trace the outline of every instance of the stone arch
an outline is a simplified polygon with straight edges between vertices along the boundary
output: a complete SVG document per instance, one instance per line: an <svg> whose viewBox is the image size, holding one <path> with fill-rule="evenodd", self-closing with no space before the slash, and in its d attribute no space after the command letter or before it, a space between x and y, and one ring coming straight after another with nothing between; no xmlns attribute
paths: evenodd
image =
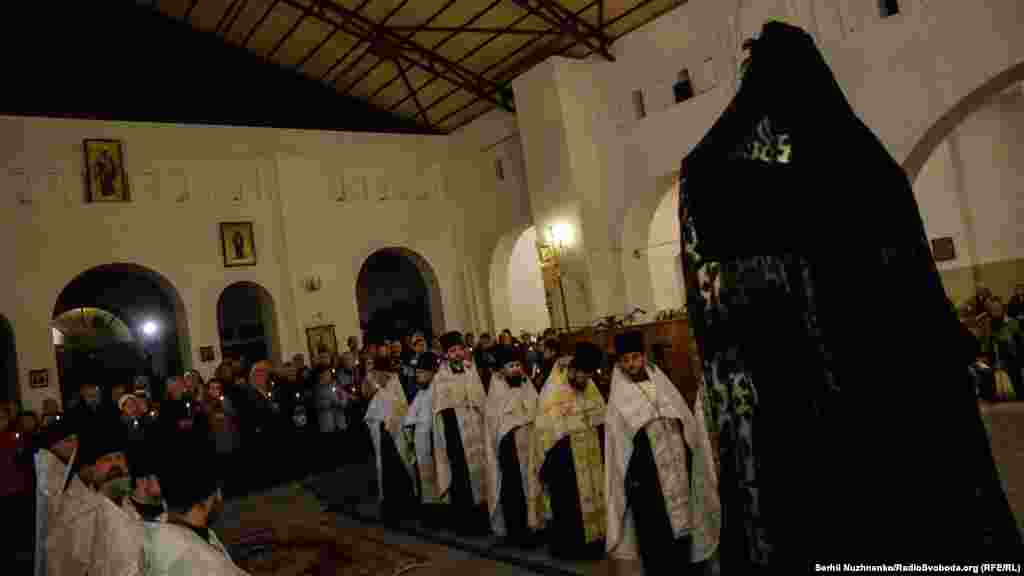
<svg viewBox="0 0 1024 576"><path fill-rule="evenodd" d="M1024 61L1021 61L989 79L965 95L951 108L937 119L916 142L904 161L903 166L910 180L914 181L928 159L939 145L947 138L954 129L973 113L988 104L994 96L1004 91L1017 83L1024 81Z"/></svg>
<svg viewBox="0 0 1024 576"><path fill-rule="evenodd" d="M537 230L533 224L519 227L500 238L493 252L490 265L490 288L495 332L507 328L518 334L522 329L535 334L552 325L545 302L544 286L537 251ZM512 259L517 256L529 263L527 269L521 260L517 266ZM512 288L513 283L524 293L515 294ZM534 316L533 310L543 311Z"/></svg>
<svg viewBox="0 0 1024 576"><path fill-rule="evenodd" d="M132 263L110 263L92 267L72 278L63 288L56 299L51 318L55 318L72 309L88 306L104 309L115 315L127 324L137 342L129 345L143 348L139 352L143 360L136 368L149 378L154 392L159 393L163 384L159 377L180 373L191 368L191 349L187 310L179 291L164 275L151 268ZM72 397L74 373L81 368L84 358L75 359L55 345L58 375L62 398L65 404ZM157 340L147 339L141 328L148 321L156 321L161 331ZM126 348L120 352L130 351Z"/></svg>
<svg viewBox="0 0 1024 576"><path fill-rule="evenodd" d="M657 308L652 279L650 251L651 226L659 206L668 194L675 188L674 184L678 179L678 172L674 171L653 179L651 185L638 187L638 192L626 213L622 233L622 265L626 288L627 308L631 310L637 307L647 311L652 317Z"/></svg>
<svg viewBox="0 0 1024 576"><path fill-rule="evenodd" d="M4 384L0 389L0 400L16 402L20 400L19 374L15 341L15 335L12 325L6 317L0 314L0 378L4 379Z"/></svg>
<svg viewBox="0 0 1024 576"><path fill-rule="evenodd" d="M426 258L417 252L405 247L385 247L374 251L366 257L360 268L356 283L356 299L358 304L360 328L364 330L368 328L374 312L377 308L371 300L371 285L373 281L375 261L390 259L401 267L403 262L411 266L417 273L425 298L427 318L423 319L427 325L422 327L436 335L443 333L445 329L444 309L440 285L434 268Z"/></svg>
<svg viewBox="0 0 1024 576"><path fill-rule="evenodd" d="M234 282L224 287L217 299L217 323L222 357L235 354L245 355L248 363L268 359L276 364L281 361L281 349L275 300L269 290L257 282L243 280ZM241 318L241 322L234 322L230 317Z"/></svg>

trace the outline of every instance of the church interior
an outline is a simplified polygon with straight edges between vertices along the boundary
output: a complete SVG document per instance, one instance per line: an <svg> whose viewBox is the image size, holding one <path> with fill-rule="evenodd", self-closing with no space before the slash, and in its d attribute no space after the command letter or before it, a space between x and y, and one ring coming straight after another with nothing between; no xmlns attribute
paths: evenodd
<svg viewBox="0 0 1024 576"><path fill-rule="evenodd" d="M95 550L91 562L71 560L75 529L55 502L81 497L100 516L104 483L93 480L105 456L126 453L125 477L159 478L165 496L149 498L216 552L208 574L749 574L753 570L793 564L792 573L854 570L834 563L1008 563L1018 573L1024 531L1024 4L1017 0L142 0L6 6L9 82L0 96L0 494L21 547L0 560L13 574L104 574ZM565 445L540 440L549 386L573 389L574 375L591 375L591 387L578 388L580 415L601 404L601 424L566 432L581 530L591 542L582 466L585 438L600 439L593 479L612 523L616 427L634 426L617 388L629 380L628 356L642 354L658 420L679 421L687 456L678 465L689 484L689 529L663 513L676 541L653 553L654 529L631 524L640 511L628 482L642 449L652 451L656 479L670 508L668 477L645 435L627 432L625 540L639 534L639 552L626 562L604 523L596 557L562 556L545 545L557 526L553 472L543 466ZM931 544L864 545L866 556L814 534L839 522L814 508L855 515L855 503L909 503L880 535L903 529L933 535L924 519L942 518L928 496L964 491L945 518L963 531ZM199 574L200 567L159 568L174 535L148 520L109 538L137 539L147 561L119 574ZM168 455L174 466L218 474L216 499L180 508L171 501L204 488L153 454L194 454L187 442L203 442L210 466ZM846 448L858 468L907 462L907 477L831 482ZM521 364L532 414L514 427L491 403L517 393ZM391 516L397 492L411 491L406 507L451 506L459 527L430 523L420 512ZM523 470L521 500L505 500L506 437ZM452 458L427 473L416 437L425 421L431 459ZM484 442L482 484L501 498L480 495L473 466L477 441ZM427 505L428 477L449 478L452 488ZM531 543L512 541L521 505ZM489 510L491 526L476 530L471 504ZM937 460L967 470L939 482ZM484 440L474 440L468 415L478 412ZM584 360L591 344L603 355L589 370ZM805 482L778 479L829 468ZM843 537L880 519L851 521ZM949 542L964 544L959 557L943 554ZM417 400L432 386L426 418ZM960 453L921 446L952 442Z"/></svg>

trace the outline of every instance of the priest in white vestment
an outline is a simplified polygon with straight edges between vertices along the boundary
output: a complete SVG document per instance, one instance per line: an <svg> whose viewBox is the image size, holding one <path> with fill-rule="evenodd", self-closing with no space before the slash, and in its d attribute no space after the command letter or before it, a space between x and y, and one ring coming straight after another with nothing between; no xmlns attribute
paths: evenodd
<svg viewBox="0 0 1024 576"><path fill-rule="evenodd" d="M144 522L144 541L142 559L146 576L243 576L247 573L235 565L225 546L210 527L223 508L223 501L216 472L219 468L214 465L215 457L211 448L196 442L190 442L183 446L176 446L159 465L158 477L169 511L167 522Z"/></svg>
<svg viewBox="0 0 1024 576"><path fill-rule="evenodd" d="M521 351L510 345L500 345L495 352L496 364L488 393L485 425L487 438L485 447L488 470L488 503L491 526L494 533L514 543L528 543L531 535L527 519L527 502L526 497L531 476L529 468L530 443L537 406L538 393L526 374Z"/></svg>
<svg viewBox="0 0 1024 576"><path fill-rule="evenodd" d="M78 447L78 431L73 418L61 417L42 432L39 441L40 447L34 455L34 463L36 479L36 511L34 569L34 576L43 576L48 574L47 561L47 539L50 532L50 526L55 522L63 494L71 479L71 466L74 461Z"/></svg>
<svg viewBox="0 0 1024 576"><path fill-rule="evenodd" d="M425 525L433 527L439 525L443 511L436 480L436 467L433 446L433 381L441 361L440 357L431 352L423 352L417 359L415 374L418 390L408 413L403 423L406 431L406 436L412 440L416 462L417 492L420 501L421 517Z"/></svg>
<svg viewBox="0 0 1024 576"><path fill-rule="evenodd" d="M604 556L606 518L604 489L604 458L602 444L606 402L592 379L603 362L602 351L588 341L577 344L573 357L559 359L539 395L530 452L530 480L528 498L528 515L530 526L535 530L546 529L546 538L550 551L558 557L581 559L596 559Z"/></svg>
<svg viewBox="0 0 1024 576"><path fill-rule="evenodd" d="M78 476L72 475L65 489L55 501L53 515L49 523L46 547L46 569L48 574L66 576L129 576L141 574L142 543L143 533L141 524L128 516L121 508L124 498L131 491L123 443L124 437L116 422L92 421L88 430L83 431L82 441L71 465L79 470Z"/></svg>
<svg viewBox="0 0 1024 576"><path fill-rule="evenodd" d="M456 532L468 535L482 535L489 531L486 507L486 468L484 420L486 393L475 367L468 361L463 339L459 332L449 332L441 337L441 344L447 356L434 379L432 404L434 449L438 492L449 508Z"/></svg>
<svg viewBox="0 0 1024 576"><path fill-rule="evenodd" d="M646 360L643 335L637 331L616 336L615 343L619 361L614 370L605 424L605 493L607 497L607 551L614 561L624 566L643 566L643 574L700 574L718 546L721 520L721 508L717 491L717 480L710 440L704 423L701 393L692 412L679 391L659 368Z"/></svg>
<svg viewBox="0 0 1024 576"><path fill-rule="evenodd" d="M398 521L414 498L415 456L403 433L403 421L410 410L397 373L378 369L376 367L368 373L363 386L364 397L370 399L364 420L373 442L378 484L378 498L382 518L387 521Z"/></svg>

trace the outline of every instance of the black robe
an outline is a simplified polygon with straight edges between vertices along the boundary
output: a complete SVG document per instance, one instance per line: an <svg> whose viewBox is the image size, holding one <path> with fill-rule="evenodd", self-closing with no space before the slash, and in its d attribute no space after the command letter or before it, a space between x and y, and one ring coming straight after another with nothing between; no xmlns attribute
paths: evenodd
<svg viewBox="0 0 1024 576"><path fill-rule="evenodd" d="M568 559L599 559L605 555L605 545L604 540L586 543L577 482L577 477L570 436L564 436L547 453L540 470L540 481L547 489L550 499L552 519L547 525L546 538L552 555ZM601 440L602 462L604 461L603 424L596 430Z"/></svg>
<svg viewBox="0 0 1024 576"><path fill-rule="evenodd" d="M498 464L502 472L502 483L499 497L504 518L507 537L511 542L523 542L529 539L530 533L527 516L526 488L523 484L518 452L514 432L509 432L502 439L499 445Z"/></svg>
<svg viewBox="0 0 1024 576"><path fill-rule="evenodd" d="M415 509L415 498L413 481L401 459L390 433L385 429L385 424L380 422L380 436L382 472L382 490L383 498L381 506L381 516L386 521L395 521L408 516L409 511Z"/></svg>
<svg viewBox="0 0 1024 576"><path fill-rule="evenodd" d="M457 418L453 407L440 412L444 426L444 434L451 473L450 502L453 514L448 524L459 533L467 535L477 535L486 534L489 530L487 515L485 508L474 503L471 480Z"/></svg>
<svg viewBox="0 0 1024 576"><path fill-rule="evenodd" d="M639 552L645 575L702 573L704 562L691 564L691 536L675 537L667 510L651 444L646 429L637 432L633 441L634 449L625 478L627 506L632 512ZM686 470L692 470L692 451L686 446Z"/></svg>
<svg viewBox="0 0 1024 576"><path fill-rule="evenodd" d="M905 172L852 110L811 37L798 28L769 21L752 47L751 65L735 98L701 142L681 163L680 211L688 316L707 385L709 425L720 434L723 573L743 573L753 565L806 569L808 561L925 557L938 560L992 558L992 549L1019 550L1021 537L1005 503L964 366L959 325L938 275L914 196ZM911 346L901 330L878 329L888 310L897 310L901 325L915 327Z"/></svg>

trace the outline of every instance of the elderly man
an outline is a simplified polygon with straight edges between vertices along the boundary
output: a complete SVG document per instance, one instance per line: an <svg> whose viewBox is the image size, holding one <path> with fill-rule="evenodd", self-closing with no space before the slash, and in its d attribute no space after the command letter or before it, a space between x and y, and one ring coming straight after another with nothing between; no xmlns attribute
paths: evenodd
<svg viewBox="0 0 1024 576"><path fill-rule="evenodd" d="M507 345L497 347L495 354L498 370L493 374L487 401L486 420L486 451L488 467L488 501L491 526L494 532L514 543L524 543L529 540L530 532L527 519L527 488L532 478L529 469L530 442L537 405L538 393L526 375L521 350Z"/></svg>
<svg viewBox="0 0 1024 576"><path fill-rule="evenodd" d="M547 527L549 549L555 556L570 558L598 558L603 556L606 527L606 505L604 492L603 431L606 403L592 379L602 362L602 352L591 343L584 342L577 345L574 355L558 361L540 393L530 455L531 476L538 480L529 484L528 511L530 525L535 531Z"/></svg>
<svg viewBox="0 0 1024 576"><path fill-rule="evenodd" d="M486 467L484 417L486 405L486 392L474 367L466 361L466 353L462 336L459 332L450 332L442 336L441 343L447 357L434 379L432 408L434 424L433 435L438 488L443 500L451 507L451 518L457 531L464 534L482 534L488 531L486 507Z"/></svg>
<svg viewBox="0 0 1024 576"><path fill-rule="evenodd" d="M712 449L703 418L702 394L698 396L694 412L690 411L683 397L663 372L646 358L643 334L629 331L614 338L619 363L614 370L606 418L605 439L606 462L604 487L608 502L608 526L607 549L613 559L627 565L640 560L645 574L703 574L703 565L716 550L719 539L721 514Z"/></svg>

